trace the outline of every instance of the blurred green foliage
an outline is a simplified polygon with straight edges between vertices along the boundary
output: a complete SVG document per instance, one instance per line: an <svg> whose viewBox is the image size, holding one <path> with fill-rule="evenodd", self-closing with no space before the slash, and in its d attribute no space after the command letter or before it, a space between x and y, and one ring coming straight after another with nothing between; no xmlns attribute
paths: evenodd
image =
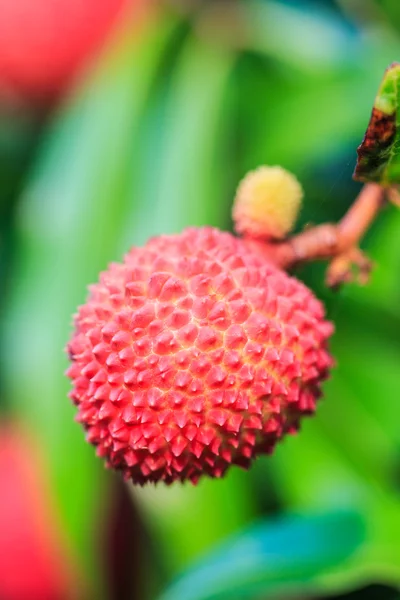
<svg viewBox="0 0 400 600"><path fill-rule="evenodd" d="M46 457L60 517L72 553L81 565L93 597L112 597L102 564L104 553L93 534L101 525L115 482L85 442L80 427L73 422L74 410L67 399L68 383L63 373L68 363L63 353L75 307L85 299L86 287L111 260L119 260L130 245L142 244L151 234L176 232L188 225L210 224L230 228L230 205L237 183L246 171L260 164L281 164L295 172L305 186L306 200L300 224L340 218L359 188L351 180L356 148L365 131L376 89L386 66L400 56L400 21L397 1L286 2L250 1L188 3L187 9L162 5L137 35L126 25L105 52L92 74L75 89L41 130L30 170L3 168L14 154L8 149L0 169L2 190L7 189L7 215L1 223L3 289L1 317L1 387L6 405L36 431ZM163 585L201 554L203 571L193 571L197 588L189 598L234 598L236 571L227 558L232 547L247 555L242 529L257 517L266 520L250 534L265 554L249 553L248 568L258 582L254 588L243 579L240 598L276 598L278 591L270 583L283 577L292 596L303 598L378 582L400 586L399 422L397 404L400 394L400 254L397 241L400 234L400 214L390 208L366 239L366 249L377 263L371 284L362 290L351 285L335 296L323 289L321 268L305 268L298 273L326 302L337 329L332 348L338 363L315 418L305 423L301 434L278 447L273 457L260 459L249 473L233 470L223 481L203 481L195 488L189 485L129 490L148 533L148 550L142 549L144 567L133 575ZM326 531L317 524L339 509L352 512L365 528L361 537L352 538L349 517ZM31 150L32 128L26 125L24 136L15 125L15 165ZM314 571L302 572L301 557L315 552ZM273 514L293 511L300 516L294 521L284 518L269 527ZM188 592L178 584L168 599L189 600ZM230 544L218 554L206 554L229 535ZM227 580L225 596L218 595L221 579L212 578L217 574ZM141 600L157 591L144 585ZM268 552L276 553L276 561L269 562ZM319 586L309 588L314 577Z"/></svg>
<svg viewBox="0 0 400 600"><path fill-rule="evenodd" d="M364 524L357 513L328 513L318 517L300 516L288 516L276 522L267 524L257 523L252 529L230 539L217 551L208 556L204 564L200 563L181 578L162 596L162 600L174 600L181 597L187 600L231 600L242 598L269 597L273 598L297 595L298 588L302 590L303 598L305 593L315 594L320 589L324 590L322 574L331 571L336 567L343 568L343 564L358 550L364 540L365 530Z"/></svg>

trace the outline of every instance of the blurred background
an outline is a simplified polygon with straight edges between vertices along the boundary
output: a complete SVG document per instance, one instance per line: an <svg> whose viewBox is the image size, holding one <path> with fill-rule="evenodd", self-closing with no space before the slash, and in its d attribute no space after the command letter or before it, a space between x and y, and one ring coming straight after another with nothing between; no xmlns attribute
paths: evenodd
<svg viewBox="0 0 400 600"><path fill-rule="evenodd" d="M400 59L400 4L398 0L209 0L0 0L0 600L196 600L305 598L400 599L400 363L400 212L388 208L366 237L364 247L377 264L368 287L348 286L334 295L323 286L324 265L303 268L296 273L326 302L328 313L337 326L332 345L337 364L315 418L304 422L300 436L284 440L273 456L259 459L248 473L233 468L223 480L142 489L124 484L119 476L105 470L74 419L74 409L69 400L64 348L71 331L72 314L86 296L86 287L111 260L119 260L131 245L142 245L151 234L178 232L185 226L209 224L230 230L230 206L238 181L247 171L261 164L279 164L294 172L304 185L306 197L299 226L341 218L359 189L351 178L358 146L366 127L379 81L387 64Z"/></svg>

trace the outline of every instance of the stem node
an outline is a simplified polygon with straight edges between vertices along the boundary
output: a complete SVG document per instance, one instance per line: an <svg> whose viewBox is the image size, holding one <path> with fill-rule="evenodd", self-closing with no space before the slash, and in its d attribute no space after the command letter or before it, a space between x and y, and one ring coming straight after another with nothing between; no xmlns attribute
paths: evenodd
<svg viewBox="0 0 400 600"><path fill-rule="evenodd" d="M327 271L326 283L329 287L337 288L342 284L356 279L361 284L367 283L372 267L372 261L359 249L359 243L385 203L385 188L375 183L367 183L362 189L352 206L338 224L323 224L311 228L282 242L268 242L268 252L277 265L285 269L289 269L301 263L317 260L329 260L330 264ZM390 190L387 194L391 200Z"/></svg>

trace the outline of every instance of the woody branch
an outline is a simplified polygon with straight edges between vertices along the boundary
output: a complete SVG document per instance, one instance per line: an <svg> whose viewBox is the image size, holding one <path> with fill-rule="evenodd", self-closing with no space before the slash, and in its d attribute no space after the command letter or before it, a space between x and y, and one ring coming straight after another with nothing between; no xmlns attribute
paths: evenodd
<svg viewBox="0 0 400 600"><path fill-rule="evenodd" d="M288 269L302 263L317 260L331 260L327 273L327 284L331 287L336 287L343 283L354 279L354 269L361 284L366 282L372 266L371 262L359 248L360 241L385 203L385 189L378 184L370 183L365 185L349 210L338 224L323 224L309 229L284 241L268 244L268 251L278 265L283 268Z"/></svg>

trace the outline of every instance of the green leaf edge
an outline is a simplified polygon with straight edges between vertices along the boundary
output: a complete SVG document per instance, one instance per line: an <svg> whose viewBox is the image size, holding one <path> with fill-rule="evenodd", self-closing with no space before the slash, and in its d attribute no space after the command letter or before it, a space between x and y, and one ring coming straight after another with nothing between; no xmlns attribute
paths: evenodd
<svg viewBox="0 0 400 600"><path fill-rule="evenodd" d="M369 182L375 182L387 186L400 183L400 113L399 109L400 101L400 63L393 62L386 70L374 101L371 117L363 140L357 150L358 158L353 177L356 181Z"/></svg>
<svg viewBox="0 0 400 600"><path fill-rule="evenodd" d="M239 598L249 600L259 595L266 598L276 598L281 593L323 590L323 577L330 577L337 569L348 565L355 554L362 551L366 536L366 525L362 516L357 511L340 511L313 515L286 515L273 522L260 522L230 539L185 573L178 579L160 596L159 600L232 600Z"/></svg>

